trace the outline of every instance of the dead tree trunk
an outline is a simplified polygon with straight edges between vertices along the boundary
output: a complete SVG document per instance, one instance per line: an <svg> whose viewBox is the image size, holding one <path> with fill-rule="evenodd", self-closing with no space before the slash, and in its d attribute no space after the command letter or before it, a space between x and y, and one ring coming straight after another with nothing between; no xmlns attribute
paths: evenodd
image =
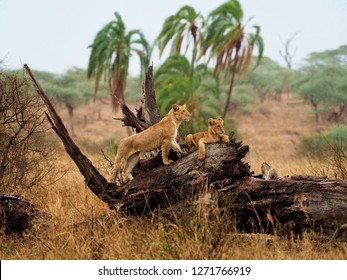
<svg viewBox="0 0 347 280"><path fill-rule="evenodd" d="M51 215L47 213L43 212L39 210L29 201L25 199L18 196L12 195L0 194L0 229L4 231L7 234L13 233L17 233L21 234L26 230L31 228L35 222L40 222L41 224L47 222L51 219Z"/></svg>
<svg viewBox="0 0 347 280"><path fill-rule="evenodd" d="M70 136L61 119L52 105L47 95L42 88L33 75L29 67L25 63L24 67L27 72L32 80L36 89L38 93L42 99L48 111L49 112L45 114L50 123L52 128L59 137L63 143L66 151L71 158L75 163L84 177L87 185L94 194L105 202L107 203L109 199L106 194L106 190L109 189L115 188L114 184L108 182L98 171L93 165L91 161L83 154L79 148L75 143Z"/></svg>
<svg viewBox="0 0 347 280"><path fill-rule="evenodd" d="M137 116L132 112L126 104L122 104L121 107L123 113L125 117L120 119L116 118L115 119L121 120L125 126L132 127L138 133L160 121L160 117L159 108L157 107L155 94L153 82L153 66L149 66L148 70L145 77L145 83L143 89L143 98L141 107L137 111Z"/></svg>
<svg viewBox="0 0 347 280"><path fill-rule="evenodd" d="M42 98L48 110L47 116L54 130L63 142L67 152L77 165L91 191L111 207L128 213L139 214L151 212L155 209L170 210L189 194L193 196L207 190L217 196L218 206L225 212L236 217L239 230L257 230L261 232L278 232L286 231L294 233L300 233L308 229L331 237L336 230L346 228L347 218L347 182L316 179L309 177L294 177L275 180L263 180L252 177L249 165L242 160L247 153L250 148L237 141L230 134L231 143L218 143L207 145L206 159L202 161L197 161L197 151L183 157L179 159L170 154L174 162L168 166L162 165L160 154L147 161L140 163L134 171L135 179L118 189L114 184L108 182L97 170L92 163L80 150L69 135L63 123L51 104L45 93L30 71L29 67L25 65L26 70L33 81L38 93ZM130 125L139 131L144 129L159 119L145 118L143 112L136 117L129 109L129 114L122 120L126 125ZM156 114L156 106L149 108L148 101L144 101L151 113Z"/></svg>
<svg viewBox="0 0 347 280"><path fill-rule="evenodd" d="M249 231L254 227L258 232L298 234L306 230L322 234L325 237L332 237L335 231L344 226L347 222L347 182L318 178L311 176L296 175L286 178L274 180L264 180L251 177L244 180L238 185L227 184L218 188L219 195L222 199L221 204L237 216L239 229ZM344 239L347 239L347 235L345 231Z"/></svg>

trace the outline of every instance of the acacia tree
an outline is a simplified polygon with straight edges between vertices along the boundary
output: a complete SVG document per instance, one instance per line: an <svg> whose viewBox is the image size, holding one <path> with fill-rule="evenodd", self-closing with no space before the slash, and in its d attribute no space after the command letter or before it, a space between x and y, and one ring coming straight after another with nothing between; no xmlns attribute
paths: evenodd
<svg viewBox="0 0 347 280"><path fill-rule="evenodd" d="M336 121L339 121L345 113L347 104L347 84L346 80L347 70L347 46L342 46L335 50L330 50L322 52L316 52L309 54L309 56L306 60L307 64L300 69L300 77L293 84L293 86L296 90L299 97L304 98L313 106L316 122L319 122L319 113L330 110L331 114Z"/></svg>
<svg viewBox="0 0 347 280"><path fill-rule="evenodd" d="M251 62L254 47L258 47L258 56L255 67L260 63L262 57L264 46L262 37L260 35L260 26L256 25L252 26L255 31L252 33L246 33L246 26L243 22L243 10L238 0L230 0L218 7L209 14L207 20L207 25L204 38L202 39L200 56L208 55L208 63L212 58L216 58L214 70L214 75L219 75L224 69L226 77L230 78L230 82L227 94L227 98L224 109L223 116L224 118L228 111L236 73L245 73L248 69Z"/></svg>
<svg viewBox="0 0 347 280"><path fill-rule="evenodd" d="M347 74L347 68L339 65L323 65L319 67L309 66L301 70L300 78L295 82L294 87L296 87L298 96L307 100L312 105L316 122L319 122L319 113L333 109L332 113L335 117L333 118L337 121L342 117L346 109L347 103L347 97L346 93L347 85L345 78ZM333 108L338 108L336 113Z"/></svg>
<svg viewBox="0 0 347 280"><path fill-rule="evenodd" d="M150 47L143 33L139 30L134 30L126 31L126 27L119 13L114 13L115 19L104 26L96 35L93 42L89 47L91 50L87 73L88 78L95 77L94 99L96 97L98 90L100 80L103 76L108 83L112 100L113 108L116 110L120 104L124 104L125 100L124 94L126 89L126 80L128 75L129 61L131 56L134 52L139 56L141 65L141 73L149 66Z"/></svg>

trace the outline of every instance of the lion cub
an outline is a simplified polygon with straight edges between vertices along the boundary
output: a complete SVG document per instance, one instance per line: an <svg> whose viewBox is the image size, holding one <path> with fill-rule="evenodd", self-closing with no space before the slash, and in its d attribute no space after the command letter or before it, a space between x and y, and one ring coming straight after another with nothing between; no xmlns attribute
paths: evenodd
<svg viewBox="0 0 347 280"><path fill-rule="evenodd" d="M224 142L230 142L229 138L228 136L224 134L224 123L223 119L219 118L215 119L210 118L209 120L208 118L208 129L207 131L199 132L194 134L190 134L186 136L186 144L189 151L189 152L193 151L195 147L199 147L198 159L201 160L205 158L205 144L209 143L213 143L217 142L221 140Z"/></svg>
<svg viewBox="0 0 347 280"><path fill-rule="evenodd" d="M125 180L132 180L133 177L131 173L139 160L140 153L149 152L158 148L161 147L162 153L162 160L165 165L168 165L173 161L168 159L169 150L171 148L178 153L184 154L180 147L176 141L177 132L178 128L183 121L188 121L191 119L191 115L188 111L185 105L180 105L174 104L171 109L161 121L141 132L122 139L119 144L115 161L114 167L111 178L111 182L115 182L117 178L123 181L123 172L125 176Z"/></svg>

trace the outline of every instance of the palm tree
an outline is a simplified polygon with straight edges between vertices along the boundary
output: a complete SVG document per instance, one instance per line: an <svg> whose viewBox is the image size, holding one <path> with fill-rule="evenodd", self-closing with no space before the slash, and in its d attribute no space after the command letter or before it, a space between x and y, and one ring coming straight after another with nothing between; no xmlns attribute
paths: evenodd
<svg viewBox="0 0 347 280"><path fill-rule="evenodd" d="M213 78L212 73L202 64L195 67L195 71L193 77L189 77L192 72L190 63L186 56L177 54L175 55L171 55L157 70L154 76L154 81L156 85L156 93L159 106L162 113L163 114L167 112L173 103L180 102L187 103L193 116L193 121L189 123L197 129L204 129L206 125L206 119L212 116L216 116L221 113L217 102L214 102L219 99L220 89L220 85L218 77Z"/></svg>
<svg viewBox="0 0 347 280"><path fill-rule="evenodd" d="M104 26L96 35L93 42L89 47L91 50L87 72L88 78L95 77L94 99L96 97L100 80L104 76L105 80L107 80L112 98L112 102L114 110L118 109L119 104L124 104L125 100L124 94L126 87L126 80L128 75L129 61L132 54L134 52L139 56L141 64L141 74L149 66L150 49L149 45L144 36L140 30L132 30L127 33L125 25L119 13L115 12L115 19Z"/></svg>
<svg viewBox="0 0 347 280"><path fill-rule="evenodd" d="M156 40L161 56L167 46L171 43L171 49L169 57L158 70L156 74L156 87L158 94L158 102L162 111L168 108L172 102L181 101L186 102L196 119L200 113L201 106L200 101L200 91L197 90L198 86L197 81L200 75L195 73L196 69L196 60L201 33L204 23L204 18L192 7L187 5L180 8L177 13L168 17L165 21L163 27ZM187 52L192 48L192 53L189 60L186 56ZM183 49L181 45L186 44Z"/></svg>
<svg viewBox="0 0 347 280"><path fill-rule="evenodd" d="M191 73L189 73L190 77L193 75L194 69L194 64L196 60L198 41L200 36L200 30L204 23L204 19L200 14L195 11L193 7L188 5L181 7L177 13L173 15L168 17L165 21L162 29L156 40L159 47L160 57L170 41L172 41L171 50L171 54L181 54L182 44L185 38L187 42L186 47L185 53L189 47L192 39L193 41L193 48L191 60Z"/></svg>
<svg viewBox="0 0 347 280"><path fill-rule="evenodd" d="M236 73L245 73L248 69L251 62L252 54L255 46L258 47L258 58L255 66L258 66L262 57L264 46L262 37L260 35L260 27L256 25L253 26L255 33L246 33L245 28L246 27L243 23L243 10L238 0L230 0L218 7L209 14L207 20L207 25L204 37L201 43L201 50L199 58L205 55L208 55L208 63L212 58L216 58L214 70L214 75L219 75L222 70L226 70L226 77L230 77L230 82L223 114L223 119L228 111L229 105L234 83Z"/></svg>

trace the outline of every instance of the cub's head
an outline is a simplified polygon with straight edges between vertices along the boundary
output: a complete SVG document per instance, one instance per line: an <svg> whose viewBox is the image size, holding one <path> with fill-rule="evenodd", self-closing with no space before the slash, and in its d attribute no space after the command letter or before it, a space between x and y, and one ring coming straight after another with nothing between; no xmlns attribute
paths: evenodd
<svg viewBox="0 0 347 280"><path fill-rule="evenodd" d="M172 107L172 111L175 118L179 121L189 121L191 119L191 115L187 109L185 104L183 105L173 104Z"/></svg>
<svg viewBox="0 0 347 280"><path fill-rule="evenodd" d="M208 119L209 126L208 129L213 131L214 134L219 134L217 135L224 134L224 122L222 118L219 118L215 119L212 118Z"/></svg>

